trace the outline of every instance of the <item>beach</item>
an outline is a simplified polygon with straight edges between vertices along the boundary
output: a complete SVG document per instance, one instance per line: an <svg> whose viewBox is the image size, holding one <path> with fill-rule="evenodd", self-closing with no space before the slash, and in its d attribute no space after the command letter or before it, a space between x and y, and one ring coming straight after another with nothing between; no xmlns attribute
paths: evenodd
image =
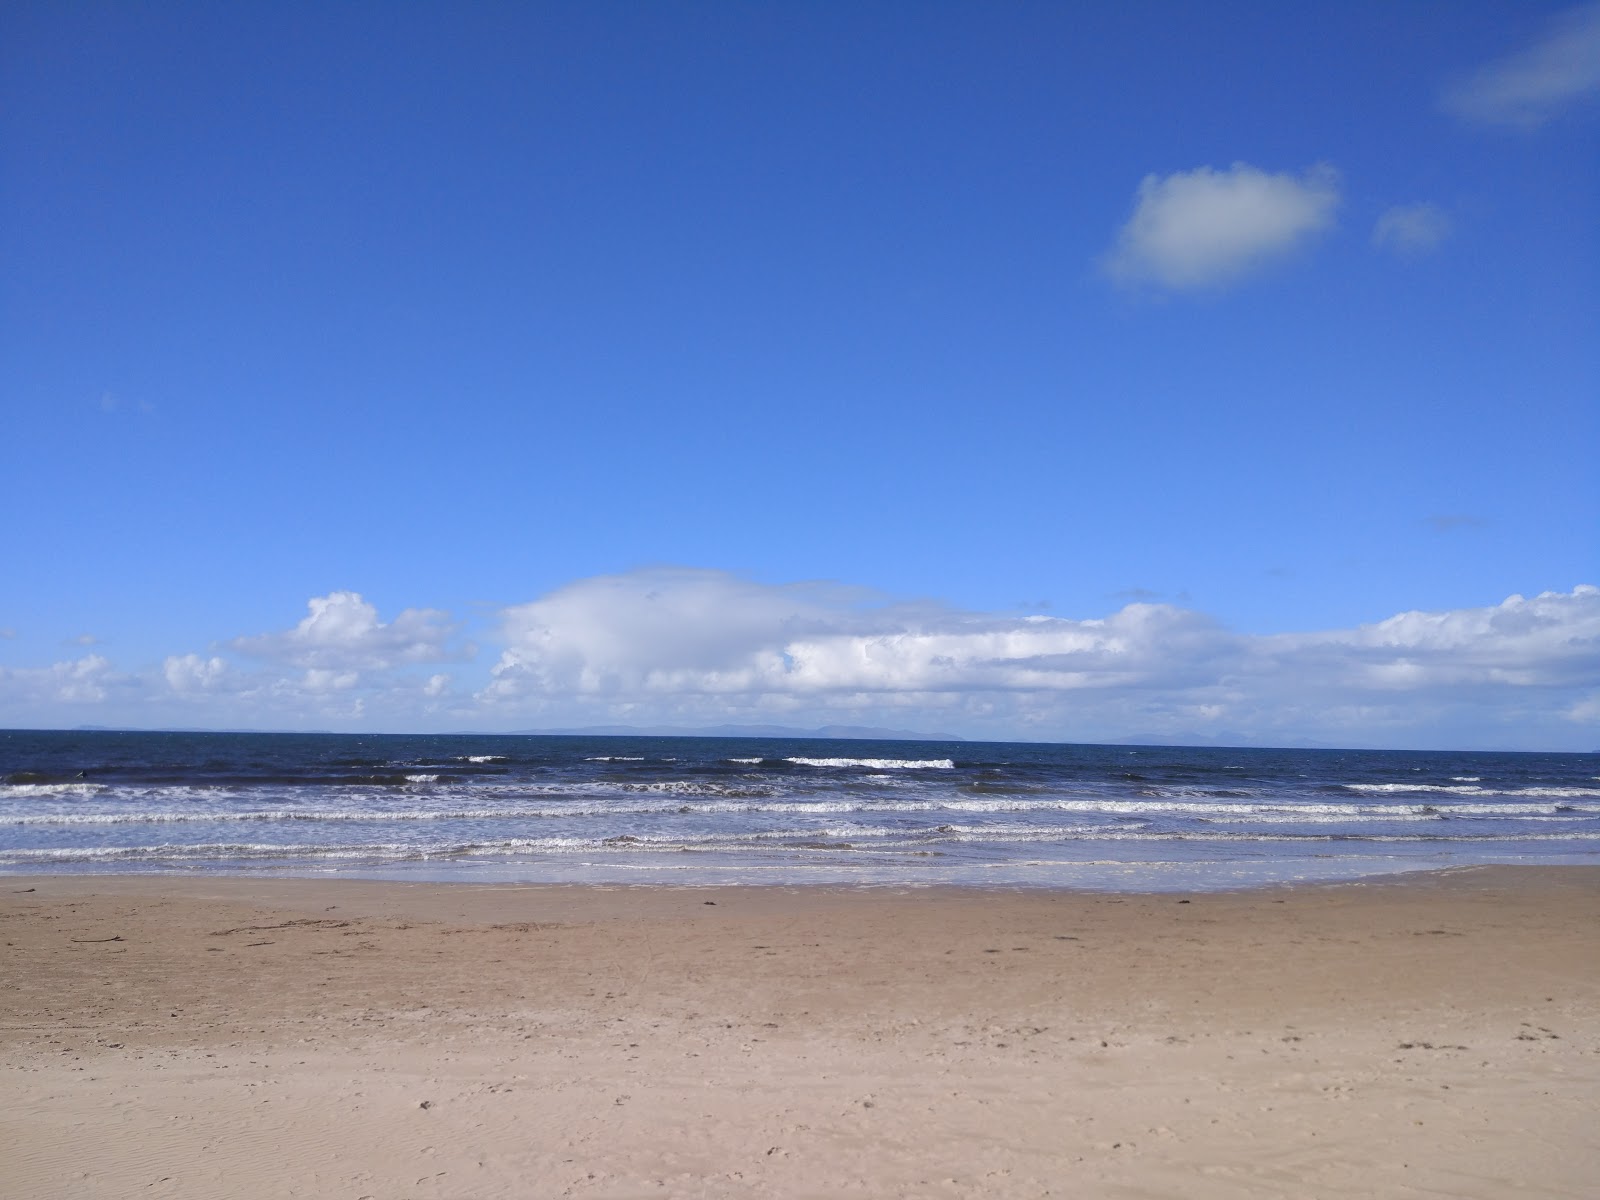
<svg viewBox="0 0 1600 1200"><path fill-rule="evenodd" d="M1345 883L1201 894L881 888L516 886L193 876L12 876L0 880L5 946L0 1005L7 1101L0 1113L4 1197L989 1196L1589 1196L1600 1168L1600 868L1494 866Z"/></svg>

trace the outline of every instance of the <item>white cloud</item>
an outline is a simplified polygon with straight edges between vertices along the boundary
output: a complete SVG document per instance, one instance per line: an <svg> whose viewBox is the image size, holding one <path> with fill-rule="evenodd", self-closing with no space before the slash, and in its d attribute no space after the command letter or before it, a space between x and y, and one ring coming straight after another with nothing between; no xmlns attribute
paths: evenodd
<svg viewBox="0 0 1600 1200"><path fill-rule="evenodd" d="M106 700L113 689L132 682L116 672L108 659L96 654L90 654L76 660L56 663L41 668L0 668L0 699L24 710L32 706L97 704Z"/></svg>
<svg viewBox="0 0 1600 1200"><path fill-rule="evenodd" d="M1575 702L1564 690L1600 684L1600 588L1511 598L1497 606L1437 613L1410 612L1352 629L1259 637L1229 632L1201 614L1170 605L1134 603L1104 618L1011 617L922 606L866 605L860 593L764 586L716 572L651 571L582 581L504 613L506 647L481 698L489 709L534 713L579 709L611 719L645 721L801 712L819 716L920 710L924 722L1000 726L994 733L1048 729L1061 740L1164 730L1245 729L1256 739L1291 736L1370 741L1467 705L1489 713L1520 690L1545 689L1563 706Z"/></svg>
<svg viewBox="0 0 1600 1200"><path fill-rule="evenodd" d="M323 668L310 668L303 674L302 685L305 691L315 694L322 694L349 690L359 682L359 674L355 671L339 671Z"/></svg>
<svg viewBox="0 0 1600 1200"><path fill-rule="evenodd" d="M353 591L338 591L308 601L309 614L289 631L234 639L228 646L241 654L302 668L328 670L380 670L401 664L443 661L455 657L446 644L454 630L446 613L431 609L406 609L387 624L379 620L376 608Z"/></svg>
<svg viewBox="0 0 1600 1200"><path fill-rule="evenodd" d="M168 656L163 665L163 676L172 691L182 694L193 694L213 690L224 680L227 670L227 663L219 657L204 659L196 654L191 653L181 656Z"/></svg>
<svg viewBox="0 0 1600 1200"><path fill-rule="evenodd" d="M596 694L635 691L672 691L681 681L696 680L695 690L747 690L755 674L773 669L772 657L783 644L816 630L853 625L855 605L867 595L824 585L765 586L716 571L672 568L581 580L532 603L507 609L502 615L507 647L494 671L494 694L516 693L530 688Z"/></svg>
<svg viewBox="0 0 1600 1200"><path fill-rule="evenodd" d="M1372 241L1375 246L1403 256L1416 256L1433 251L1447 239L1452 231L1452 223L1448 215L1437 205L1426 202L1391 207L1380 215L1373 230Z"/></svg>
<svg viewBox="0 0 1600 1200"><path fill-rule="evenodd" d="M1571 8L1553 18L1535 42L1486 66L1444 92L1441 103L1449 111L1465 119L1485 124L1532 130L1539 127L1572 106L1600 94L1600 2Z"/></svg>
<svg viewBox="0 0 1600 1200"><path fill-rule="evenodd" d="M712 570L658 569L580 580L500 614L502 653L487 674L424 672L412 664L447 654L444 614L416 608L386 624L353 592L318 598L306 619L287 632L244 641L270 661L242 670L222 653L173 655L143 674L121 674L98 653L43 667L0 669L0 717L17 724L238 725L281 728L494 729L602 724L875 724L998 738L1093 741L1135 736L1244 742L1592 748L1600 730L1600 588L1584 586L1472 608L1408 612L1350 628L1262 636L1231 631L1203 614L1174 604L1134 602L1102 617L1016 616L894 601L867 590L827 584L767 585Z"/></svg>
<svg viewBox="0 0 1600 1200"><path fill-rule="evenodd" d="M1241 162L1224 171L1206 167L1165 176L1149 175L1140 183L1134 209L1104 267L1118 283L1148 283L1174 290L1202 288L1229 283L1293 252L1333 225L1340 197L1337 171L1323 164L1298 175L1268 172Z"/></svg>
<svg viewBox="0 0 1600 1200"><path fill-rule="evenodd" d="M1262 645L1283 667L1320 673L1323 688L1382 691L1498 687L1578 687L1600 683L1600 588L1579 585L1572 593L1545 592L1530 599L1515 594L1497 606L1438 612L1407 612L1353 630L1260 639Z"/></svg>
<svg viewBox="0 0 1600 1200"><path fill-rule="evenodd" d="M998 617L917 606L858 607L818 589L760 586L719 572L648 572L581 581L533 604L507 610L505 632L508 645L493 673L492 697L544 691L592 696L779 693L814 696L839 691L884 693L1080 687L1111 681L1130 685L1182 673L1224 635L1206 618L1164 605L1132 604L1105 620L1078 621L1049 617Z"/></svg>

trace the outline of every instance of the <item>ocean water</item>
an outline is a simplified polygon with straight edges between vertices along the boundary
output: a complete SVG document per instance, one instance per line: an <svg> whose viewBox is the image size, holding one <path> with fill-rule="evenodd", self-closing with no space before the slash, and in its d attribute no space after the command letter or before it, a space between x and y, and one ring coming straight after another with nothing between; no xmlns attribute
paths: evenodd
<svg viewBox="0 0 1600 1200"><path fill-rule="evenodd" d="M862 884L1163 890L1227 888L1487 863L1600 863L1600 755L1189 748L990 743L737 738L319 735L0 731L0 872L217 872L490 882Z"/></svg>

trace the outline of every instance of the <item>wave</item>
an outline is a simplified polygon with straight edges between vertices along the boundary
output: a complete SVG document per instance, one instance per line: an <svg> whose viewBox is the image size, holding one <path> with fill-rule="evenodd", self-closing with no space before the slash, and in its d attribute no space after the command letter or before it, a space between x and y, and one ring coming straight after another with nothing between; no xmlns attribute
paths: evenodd
<svg viewBox="0 0 1600 1200"><path fill-rule="evenodd" d="M768 790L680 781L623 786L629 794L684 796L685 802L661 804L618 802L595 804L591 795L565 803L438 808L278 808L229 811L168 809L82 812L66 811L0 816L0 827L263 822L402 822L491 821L629 816L773 814L883 814L887 816L948 813L1015 815L1060 813L1122 820L1166 816L1188 817L1210 823L1315 824L1443 821L1452 818L1500 818L1507 824L1517 821L1580 820L1600 814L1600 805L1476 803L1388 805L1370 804L1208 803L1199 801L981 798L970 797L906 800L879 798L781 799Z"/></svg>
<svg viewBox="0 0 1600 1200"><path fill-rule="evenodd" d="M1485 788L1466 783L1450 785L1403 783L1349 783L1337 785L1342 789L1359 792L1382 794L1405 793L1443 793L1459 795L1520 797L1577 798L1600 798L1600 790L1580 787L1538 786L1508 789Z"/></svg>
<svg viewBox="0 0 1600 1200"><path fill-rule="evenodd" d="M875 770L906 769L954 769L954 761L949 759L911 760L872 758L823 758L789 757L782 761L797 765L828 768L862 767Z"/></svg>
<svg viewBox="0 0 1600 1200"><path fill-rule="evenodd" d="M1468 834L1442 838L1415 834L1337 834L1319 833L1262 835L1227 832L1185 832L1090 828L1072 831L945 826L925 837L893 836L890 831L827 828L713 835L697 838L624 834L601 837L548 836L423 845L396 843L345 843L325 845L232 842L111 847L72 847L0 851L0 864L18 865L110 862L289 861L335 859L388 862L524 854L608 854L760 851L769 854L835 850L926 853L927 847L943 843L1020 844L1103 842L1221 843L1344 843L1428 845L1514 843L1600 842L1600 832L1533 833L1510 836Z"/></svg>
<svg viewBox="0 0 1600 1200"><path fill-rule="evenodd" d="M470 755L466 756L458 756L456 761L463 761L477 764L509 761L509 756L503 755Z"/></svg>
<svg viewBox="0 0 1600 1200"><path fill-rule="evenodd" d="M30 783L0 784L0 799L38 797L60 795L93 795L105 789L106 785L95 783L71 782L72 783Z"/></svg>

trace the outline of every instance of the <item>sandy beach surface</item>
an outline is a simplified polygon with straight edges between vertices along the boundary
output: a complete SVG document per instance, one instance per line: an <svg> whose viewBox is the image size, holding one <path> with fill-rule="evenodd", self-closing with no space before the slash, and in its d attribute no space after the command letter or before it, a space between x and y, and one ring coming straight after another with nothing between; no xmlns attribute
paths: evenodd
<svg viewBox="0 0 1600 1200"><path fill-rule="evenodd" d="M1040 1197L1595 1197L1600 1165L1600 868L1478 868L1352 884L1185 896L934 890L692 889L451 885L196 877L11 877L0 879L0 1066L0 1195L7 1197Z"/></svg>

